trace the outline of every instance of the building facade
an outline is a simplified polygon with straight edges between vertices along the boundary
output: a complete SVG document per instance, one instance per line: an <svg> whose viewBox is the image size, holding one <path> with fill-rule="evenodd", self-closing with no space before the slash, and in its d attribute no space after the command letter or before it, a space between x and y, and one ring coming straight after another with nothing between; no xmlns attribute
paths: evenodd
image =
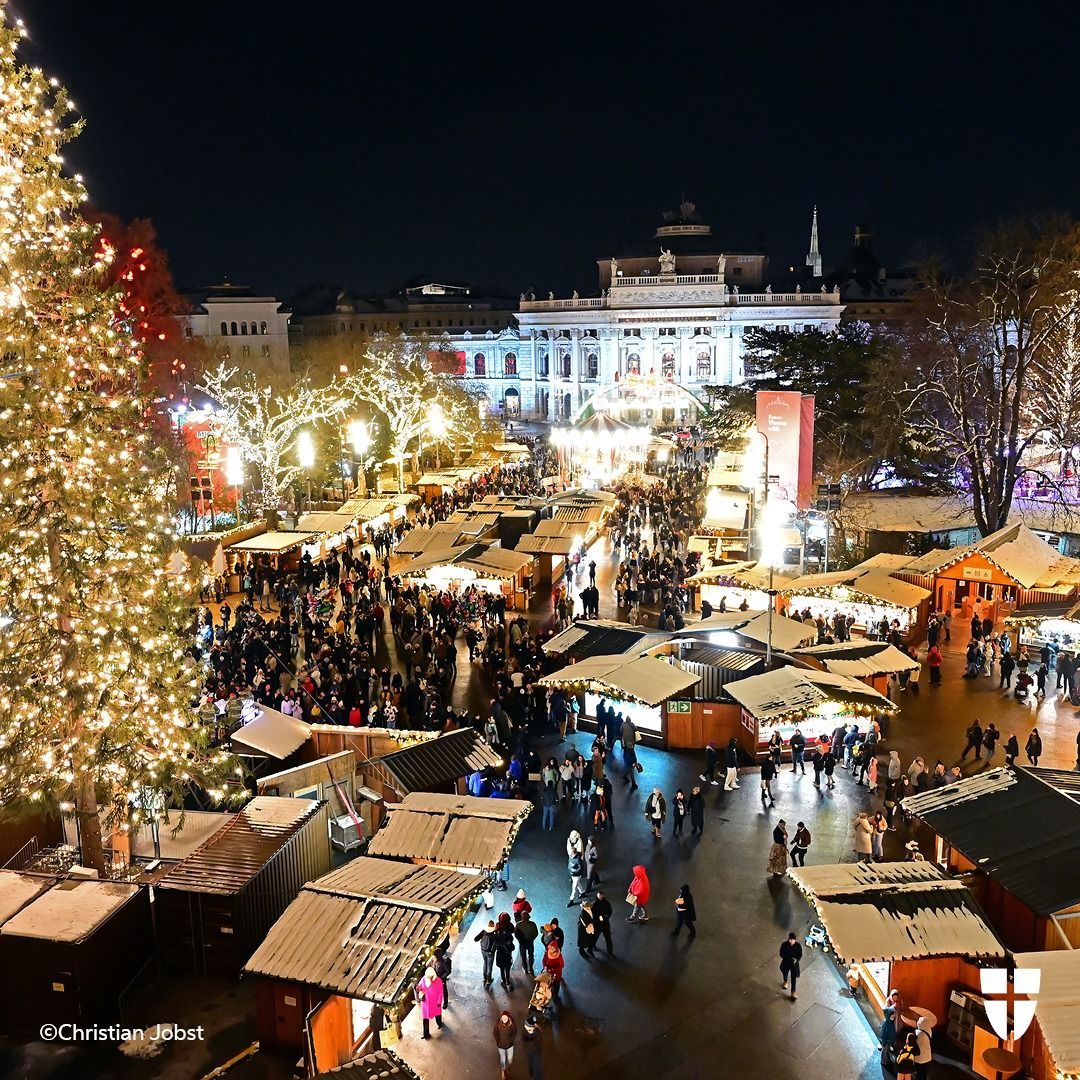
<svg viewBox="0 0 1080 1080"><path fill-rule="evenodd" d="M290 312L274 297L258 295L246 287L225 283L189 297L192 310L179 318L185 338L202 341L207 347L211 361L225 361L244 372L251 371L261 380L280 385L290 378L289 324Z"/></svg>
<svg viewBox="0 0 1080 1080"><path fill-rule="evenodd" d="M592 408L658 427L680 426L695 421L697 405L707 396L706 387L741 383L744 335L752 327L835 328L843 310L839 290L821 284L815 210L808 273L773 290L766 254L754 251L726 249L715 240L711 227L696 220L693 206L686 204L656 231L649 249L598 261L599 292L596 296L538 299L531 295L521 297L515 326L497 332L448 334L450 346L464 355L464 376L483 388L493 410L507 420L519 417L545 421L571 420Z"/></svg>

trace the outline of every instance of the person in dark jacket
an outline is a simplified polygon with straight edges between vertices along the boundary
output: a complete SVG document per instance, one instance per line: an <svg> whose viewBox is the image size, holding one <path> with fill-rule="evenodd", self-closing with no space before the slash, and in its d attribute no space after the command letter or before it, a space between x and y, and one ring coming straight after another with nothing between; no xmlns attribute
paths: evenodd
<svg viewBox="0 0 1080 1080"><path fill-rule="evenodd" d="M611 933L611 919L613 915L613 909L603 890L597 890L596 897L592 904L592 910L597 936L604 938L608 956L613 957L614 955Z"/></svg>
<svg viewBox="0 0 1080 1080"><path fill-rule="evenodd" d="M588 960L593 957L597 938L597 930L592 908L592 902L585 899L582 903L578 921L577 944L579 955Z"/></svg>
<svg viewBox="0 0 1080 1080"><path fill-rule="evenodd" d="M452 969L452 962L448 952L449 941L444 939L444 943L435 949L432 964L436 974L442 982L443 988L443 1009L447 1008L449 1004L448 989L448 984Z"/></svg>
<svg viewBox="0 0 1080 1080"><path fill-rule="evenodd" d="M704 796L700 787L695 785L692 789L688 802L688 811L691 823L691 835L702 836L704 821L705 803Z"/></svg>
<svg viewBox="0 0 1080 1080"><path fill-rule="evenodd" d="M517 1025L509 1011L503 1011L495 1024L493 1035L499 1054L502 1080L507 1080L513 1059L514 1047L517 1037Z"/></svg>
<svg viewBox="0 0 1080 1080"><path fill-rule="evenodd" d="M524 913L514 928L514 934L518 944L522 968L531 978L534 974L534 946L539 933L539 929L536 923L532 921L528 913Z"/></svg>
<svg viewBox="0 0 1080 1080"><path fill-rule="evenodd" d="M800 729L796 728L789 741L789 745L792 757L792 773L799 771L804 775L805 773L805 764L804 757L806 744L806 740Z"/></svg>
<svg viewBox="0 0 1080 1080"><path fill-rule="evenodd" d="M700 775L700 779L715 786L719 783L715 778L715 772L717 765L718 756L717 749L714 743L710 742L705 749L705 767L704 772Z"/></svg>
<svg viewBox="0 0 1080 1080"><path fill-rule="evenodd" d="M1030 764L1034 767L1038 766L1039 759L1042 753L1042 740L1037 728L1033 728L1025 745L1025 751Z"/></svg>
<svg viewBox="0 0 1080 1080"><path fill-rule="evenodd" d="M552 918L548 924L543 924L541 936L541 943L545 948L553 940L557 943L561 952L564 946L565 936L564 932L560 926L557 918Z"/></svg>
<svg viewBox="0 0 1080 1080"><path fill-rule="evenodd" d="M502 914L495 930L494 939L495 965L499 968L502 985L508 990L512 989L511 969L515 946L513 928L508 915Z"/></svg>
<svg viewBox="0 0 1080 1080"><path fill-rule="evenodd" d="M798 942L796 934L792 931L781 945L779 951L781 973L783 977L782 987L786 990L790 979L791 987L790 998L793 1002L797 996L796 991L797 981L800 974L800 964L802 956L802 947Z"/></svg>
<svg viewBox="0 0 1080 1080"><path fill-rule="evenodd" d="M543 1033L538 1015L531 1009L523 1024L522 1031L522 1042L525 1049L529 1071L529 1080L542 1080Z"/></svg>
<svg viewBox="0 0 1080 1080"><path fill-rule="evenodd" d="M689 940L693 941L696 936L696 911L689 885L685 884L681 887L679 895L675 898L676 922L675 928L671 933L671 937L677 937L682 926L686 925L689 931Z"/></svg>
<svg viewBox="0 0 1080 1080"><path fill-rule="evenodd" d="M1005 761L1005 765L1013 765L1020 752L1017 736L1013 733L1006 742L1004 747Z"/></svg>
<svg viewBox="0 0 1080 1080"><path fill-rule="evenodd" d="M982 748L983 730L980 722L977 717L968 728L965 734L967 741L965 746L961 754L960 760L965 760L967 754L970 750L974 750L976 760L981 760Z"/></svg>
<svg viewBox="0 0 1080 1080"><path fill-rule="evenodd" d="M771 758L767 758L761 763L760 780L760 784L761 800L764 806L767 800L771 805L774 801L771 789L771 784L776 774L776 767Z"/></svg>
<svg viewBox="0 0 1080 1080"><path fill-rule="evenodd" d="M724 787L725 791L739 788L738 777L738 745L736 740L732 737L725 752L725 782Z"/></svg>
<svg viewBox="0 0 1080 1080"><path fill-rule="evenodd" d="M483 964L483 985L485 989L493 984L492 973L494 961L496 923L489 920L487 928L475 936L474 940L480 942Z"/></svg>

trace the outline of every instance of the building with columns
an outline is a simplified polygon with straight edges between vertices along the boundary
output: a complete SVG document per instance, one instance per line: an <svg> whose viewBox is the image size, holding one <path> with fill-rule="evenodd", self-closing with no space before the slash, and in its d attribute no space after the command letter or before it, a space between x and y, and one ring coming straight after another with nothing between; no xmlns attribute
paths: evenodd
<svg viewBox="0 0 1080 1080"><path fill-rule="evenodd" d="M444 335L448 345L464 355L464 376L482 388L494 411L507 420L519 417L545 421L572 420L592 408L663 429L693 423L707 386L742 382L743 335L752 327L835 328L843 310L839 291L822 285L815 210L806 274L773 286L766 254L750 250L730 250L716 241L710 226L697 220L692 204L683 204L678 214L669 215L644 248L599 261L597 295L539 299L532 295L520 298L516 328Z"/></svg>

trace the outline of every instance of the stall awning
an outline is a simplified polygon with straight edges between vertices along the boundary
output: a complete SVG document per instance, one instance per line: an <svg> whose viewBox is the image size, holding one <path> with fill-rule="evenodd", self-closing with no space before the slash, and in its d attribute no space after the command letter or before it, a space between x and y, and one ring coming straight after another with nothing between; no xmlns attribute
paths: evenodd
<svg viewBox="0 0 1080 1080"><path fill-rule="evenodd" d="M685 625L682 629L675 632L675 637L684 638L720 632L734 633L761 644L766 644L770 636L768 612L751 613L735 611L731 612L715 613L707 619ZM771 622L771 639L774 648L780 651L787 651L815 641L817 637L817 625L778 615L774 611Z"/></svg>
<svg viewBox="0 0 1080 1080"><path fill-rule="evenodd" d="M700 677L664 660L649 656L630 659L622 655L591 657L563 668L538 680L541 685L565 688L590 683L597 692L638 701L655 707L700 682Z"/></svg>
<svg viewBox="0 0 1080 1080"><path fill-rule="evenodd" d="M610 656L633 653L638 655L651 645L658 644L668 639L670 634L651 632L641 627L621 622L605 620L582 620L574 623L542 644L543 651L548 654L561 654L577 661L592 656Z"/></svg>
<svg viewBox="0 0 1080 1080"><path fill-rule="evenodd" d="M1080 950L1073 949L1014 954L1016 968L1035 968L1041 971L1035 1018L1056 1068L1058 1077L1080 1075Z"/></svg>
<svg viewBox="0 0 1080 1080"><path fill-rule="evenodd" d="M532 555L568 556L579 543L578 538L573 534L553 535L543 535L536 533L523 535L516 544L515 550Z"/></svg>
<svg viewBox="0 0 1080 1080"><path fill-rule="evenodd" d="M1005 950L990 927L983 921L967 888L960 881L946 877L939 869L927 863L919 864L923 869L918 876L912 875L897 882L890 873L890 864L882 863L868 870L877 871L882 879L878 885L856 864L789 868L788 874L815 908L838 958L845 963L865 963L953 956L1004 958ZM850 888L841 879L846 870L851 876Z"/></svg>
<svg viewBox="0 0 1080 1080"><path fill-rule="evenodd" d="M316 533L334 534L343 532L355 524L356 518L350 514L338 512L314 512L303 515L297 523L300 530Z"/></svg>
<svg viewBox="0 0 1080 1080"><path fill-rule="evenodd" d="M436 790L479 770L500 767L504 762L472 728L447 733L438 737L409 745L376 759L375 764L387 772L393 788L401 796L413 791Z"/></svg>
<svg viewBox="0 0 1080 1080"><path fill-rule="evenodd" d="M511 578L532 564L533 560L532 556L526 552L498 547L490 547L461 560L461 564L471 567L483 575L504 578Z"/></svg>
<svg viewBox="0 0 1080 1080"><path fill-rule="evenodd" d="M305 886L307 890L360 899L372 899L444 914L452 913L485 888L485 877L446 868L364 856L359 856Z"/></svg>
<svg viewBox="0 0 1080 1080"><path fill-rule="evenodd" d="M722 563L706 568L687 578L687 584L699 585L706 584L729 584L733 587L754 590L764 590L770 587L769 567L754 561L732 561ZM773 569L772 575L772 587L781 591L791 584L792 578Z"/></svg>
<svg viewBox="0 0 1080 1080"><path fill-rule="evenodd" d="M237 754L245 754L245 747L256 751L260 754L281 760L287 758L309 739L311 730L310 725L295 717L282 713L267 706L258 705L258 715L231 734L232 742L244 744L236 749Z"/></svg>
<svg viewBox="0 0 1080 1080"><path fill-rule="evenodd" d="M820 645L792 650L793 655L811 658L822 664L827 671L856 678L918 670L921 663L887 642L875 641L855 641Z"/></svg>
<svg viewBox="0 0 1080 1080"><path fill-rule="evenodd" d="M887 570L876 566L857 566L847 570L818 574L802 575L777 587L784 595L797 596L826 589L838 590L846 588L856 595L853 600L858 603L858 595L868 597L870 601L907 609L914 608L932 595L929 590L891 576Z"/></svg>
<svg viewBox="0 0 1080 1080"><path fill-rule="evenodd" d="M227 550L234 552L239 551L255 553L280 554L317 541L321 533L302 531L296 532L276 531L267 532L227 545Z"/></svg>
<svg viewBox="0 0 1080 1080"><path fill-rule="evenodd" d="M726 529L738 531L745 531L750 497L749 493L716 489L711 489L706 498L706 512L702 525L708 529Z"/></svg>
<svg viewBox="0 0 1080 1080"><path fill-rule="evenodd" d="M362 1056L330 1070L316 1074L313 1080L420 1080L419 1075L402 1059L393 1050L383 1049Z"/></svg>
<svg viewBox="0 0 1080 1080"><path fill-rule="evenodd" d="M792 714L816 715L825 720L831 706L854 706L895 713L899 709L889 699L858 680L846 676L788 666L729 684L725 688L728 694L760 722L767 723Z"/></svg>

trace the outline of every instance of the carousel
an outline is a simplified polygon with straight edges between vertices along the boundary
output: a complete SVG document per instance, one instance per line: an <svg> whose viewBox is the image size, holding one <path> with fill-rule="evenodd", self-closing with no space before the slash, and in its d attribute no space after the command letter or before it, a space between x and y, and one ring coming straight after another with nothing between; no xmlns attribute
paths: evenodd
<svg viewBox="0 0 1080 1080"><path fill-rule="evenodd" d="M628 471L644 469L652 439L649 428L632 425L604 413L597 412L588 418L569 427L555 427L551 433L551 444L558 454L560 478L567 483L595 488L609 484Z"/></svg>

